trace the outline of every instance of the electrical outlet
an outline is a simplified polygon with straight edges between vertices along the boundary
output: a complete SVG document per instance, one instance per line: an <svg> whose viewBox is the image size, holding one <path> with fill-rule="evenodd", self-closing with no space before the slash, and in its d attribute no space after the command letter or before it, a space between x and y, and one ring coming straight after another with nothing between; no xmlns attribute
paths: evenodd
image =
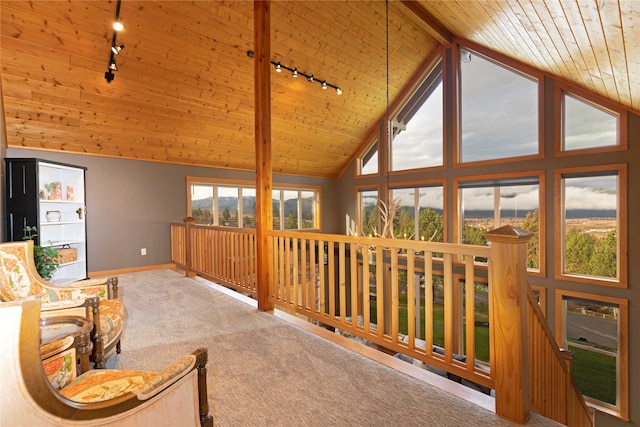
<svg viewBox="0 0 640 427"><path fill-rule="evenodd" d="M147 255L146 248L141 248L141 254L142 256L146 256Z"/></svg>

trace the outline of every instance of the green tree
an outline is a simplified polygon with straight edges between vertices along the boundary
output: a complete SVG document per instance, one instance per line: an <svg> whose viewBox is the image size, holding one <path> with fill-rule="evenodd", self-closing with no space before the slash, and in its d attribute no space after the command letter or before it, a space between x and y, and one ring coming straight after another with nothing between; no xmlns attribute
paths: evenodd
<svg viewBox="0 0 640 427"><path fill-rule="evenodd" d="M415 235L414 226L415 222L408 209L401 209L394 219L394 236L397 238L411 238Z"/></svg>
<svg viewBox="0 0 640 427"><path fill-rule="evenodd" d="M540 263L540 248L539 225L539 210L535 208L535 210L527 212L522 224L522 228L532 233L533 235L528 245L527 266L529 268L539 269Z"/></svg>
<svg viewBox="0 0 640 427"><path fill-rule="evenodd" d="M423 209L419 216L419 226L420 238L424 237L424 240L428 240L436 242L443 242L443 219L441 214L431 208Z"/></svg>
<svg viewBox="0 0 640 427"><path fill-rule="evenodd" d="M486 244L486 239L484 234L491 230L485 227L475 227L469 224L465 221L463 225L462 237L462 243L467 244L485 246Z"/></svg>
<svg viewBox="0 0 640 427"><path fill-rule="evenodd" d="M584 274L591 274L590 260L594 254L596 245L596 237L590 234L582 233L576 228L571 228L567 233L565 240L565 251L564 255L565 267L565 272L569 273Z"/></svg>
<svg viewBox="0 0 640 427"><path fill-rule="evenodd" d="M290 211L286 218L285 225L285 229L297 229L298 227L297 215L292 211Z"/></svg>
<svg viewBox="0 0 640 427"><path fill-rule="evenodd" d="M377 227L378 221L377 212L375 208L369 209L364 210L363 215L362 223L363 231L363 236L375 236L377 232Z"/></svg>
<svg viewBox="0 0 640 427"><path fill-rule="evenodd" d="M223 219L225 222L229 220L231 216L230 212L228 208L229 207L225 207L222 214Z"/></svg>
<svg viewBox="0 0 640 427"><path fill-rule="evenodd" d="M612 230L603 238L597 240L592 257L588 260L589 264L589 274L596 276L613 278L617 277L617 246L616 231Z"/></svg>

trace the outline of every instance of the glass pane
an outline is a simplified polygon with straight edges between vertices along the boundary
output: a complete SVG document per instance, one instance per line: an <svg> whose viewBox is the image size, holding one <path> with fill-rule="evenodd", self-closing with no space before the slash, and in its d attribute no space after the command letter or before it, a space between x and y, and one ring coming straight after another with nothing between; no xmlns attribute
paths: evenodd
<svg viewBox="0 0 640 427"><path fill-rule="evenodd" d="M618 350L618 329L619 305L603 303L596 301L564 297L565 303L566 329L566 342L569 350L575 353L572 363L572 371L581 392L585 395L601 401L616 405L616 370Z"/></svg>
<svg viewBox="0 0 640 427"><path fill-rule="evenodd" d="M238 227L238 187L218 187L218 200L219 220L219 224L223 226Z"/></svg>
<svg viewBox="0 0 640 427"><path fill-rule="evenodd" d="M404 189L391 189L391 198L396 207L395 216L393 220L393 234L396 238L407 239L415 239L416 230L415 211L415 189L411 188Z"/></svg>
<svg viewBox="0 0 640 427"><path fill-rule="evenodd" d="M205 185L192 185L191 205L192 216L195 220L197 224L213 225L214 219L213 189L214 190L213 186Z"/></svg>
<svg viewBox="0 0 640 427"><path fill-rule="evenodd" d="M443 116L442 83L440 79L433 91L424 101L415 114L405 119L406 123L394 123L394 135L392 143L392 171L439 166L443 165Z"/></svg>
<svg viewBox="0 0 640 427"><path fill-rule="evenodd" d="M242 228L256 228L256 193L255 189L249 188L242 188L242 211L243 217Z"/></svg>
<svg viewBox="0 0 640 427"><path fill-rule="evenodd" d="M597 177L579 177L563 179L564 208L564 273L610 278L617 278L617 176L599 176Z"/></svg>
<svg viewBox="0 0 640 427"><path fill-rule="evenodd" d="M463 50L460 63L461 71L461 161L466 162L497 159L537 154L539 150L538 145L538 87L537 82L484 59L476 54Z"/></svg>
<svg viewBox="0 0 640 427"><path fill-rule="evenodd" d="M310 229L315 228L315 192L311 191L301 191L302 218L302 222L301 229Z"/></svg>
<svg viewBox="0 0 640 427"><path fill-rule="evenodd" d="M362 191L358 194L360 198L359 202L361 211L360 213L362 234L365 236L376 236L378 233L378 194L377 190L369 190L367 191Z"/></svg>
<svg viewBox="0 0 640 427"><path fill-rule="evenodd" d="M493 229L506 225L510 225L530 231L534 234L528 245L528 253L527 268L535 270L539 269L540 264L539 207L539 185L503 185L465 188L461 189L461 203L462 243L477 245L486 245L486 239L484 234Z"/></svg>
<svg viewBox="0 0 640 427"><path fill-rule="evenodd" d="M376 140L375 142L364 156L360 159L361 163L361 175L374 174L378 174L378 145Z"/></svg>
<svg viewBox="0 0 640 427"><path fill-rule="evenodd" d="M272 205L273 227L274 230L281 230L280 202L280 198L281 190L272 190Z"/></svg>
<svg viewBox="0 0 640 427"><path fill-rule="evenodd" d="M443 189L440 185L433 187L422 187L415 189L418 193L419 227L419 239L427 241L444 242L444 227L443 212L444 206L443 197L444 199Z"/></svg>
<svg viewBox="0 0 640 427"><path fill-rule="evenodd" d="M482 282L474 282L474 333L475 343L474 345L475 359L483 362L490 363L489 325L489 310L488 283ZM464 314L459 332L462 338L464 345L464 354L467 355L466 328L466 318ZM465 281L460 279L459 284L461 291L462 314L466 312L466 294Z"/></svg>
<svg viewBox="0 0 640 427"><path fill-rule="evenodd" d="M617 145L618 139L617 131L618 125L618 119L617 115L612 114L583 101L564 93L564 150L573 150Z"/></svg>
<svg viewBox="0 0 640 427"><path fill-rule="evenodd" d="M294 229L298 229L298 191L283 190L284 196L284 222L285 220L284 228L285 230Z"/></svg>

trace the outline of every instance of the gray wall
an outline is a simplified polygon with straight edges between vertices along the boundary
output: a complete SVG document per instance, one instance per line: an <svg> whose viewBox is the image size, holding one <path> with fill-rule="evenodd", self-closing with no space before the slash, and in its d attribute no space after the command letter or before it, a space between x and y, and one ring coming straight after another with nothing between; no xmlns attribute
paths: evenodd
<svg viewBox="0 0 640 427"><path fill-rule="evenodd" d="M170 263L170 222L183 222L187 212L186 177L191 176L246 180L255 180L255 173L207 168L63 153L9 148L6 152L6 157L37 158L87 167L86 177L88 244L88 271L95 272L158 265ZM321 186L322 205L321 220L322 232L335 233L339 231L335 206L330 202L336 198L336 181L328 179L308 178L274 174L273 183L314 185ZM140 248L146 248L147 256L140 255Z"/></svg>

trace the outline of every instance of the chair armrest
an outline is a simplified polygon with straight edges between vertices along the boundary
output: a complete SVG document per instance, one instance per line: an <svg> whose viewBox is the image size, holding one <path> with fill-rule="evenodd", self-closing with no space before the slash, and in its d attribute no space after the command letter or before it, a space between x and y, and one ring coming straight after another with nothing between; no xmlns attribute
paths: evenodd
<svg viewBox="0 0 640 427"><path fill-rule="evenodd" d="M141 400L147 400L163 390L192 369L196 361L196 357L193 355L189 355L176 362L144 383L136 387L132 392Z"/></svg>
<svg viewBox="0 0 640 427"><path fill-rule="evenodd" d="M70 347L74 343L74 338L70 336L65 337L49 343L44 344L40 346L41 359L43 360L49 358L54 355L63 351Z"/></svg>
<svg viewBox="0 0 640 427"><path fill-rule="evenodd" d="M50 311L71 308L84 306L86 299L82 298L82 299L67 300L63 301L54 301L42 304L41 311Z"/></svg>
<svg viewBox="0 0 640 427"><path fill-rule="evenodd" d="M103 278L89 279L74 281L69 283L68 286L71 288L89 289L97 287L101 289L106 288L105 298L110 299L118 298L118 278L114 276L115 277Z"/></svg>

